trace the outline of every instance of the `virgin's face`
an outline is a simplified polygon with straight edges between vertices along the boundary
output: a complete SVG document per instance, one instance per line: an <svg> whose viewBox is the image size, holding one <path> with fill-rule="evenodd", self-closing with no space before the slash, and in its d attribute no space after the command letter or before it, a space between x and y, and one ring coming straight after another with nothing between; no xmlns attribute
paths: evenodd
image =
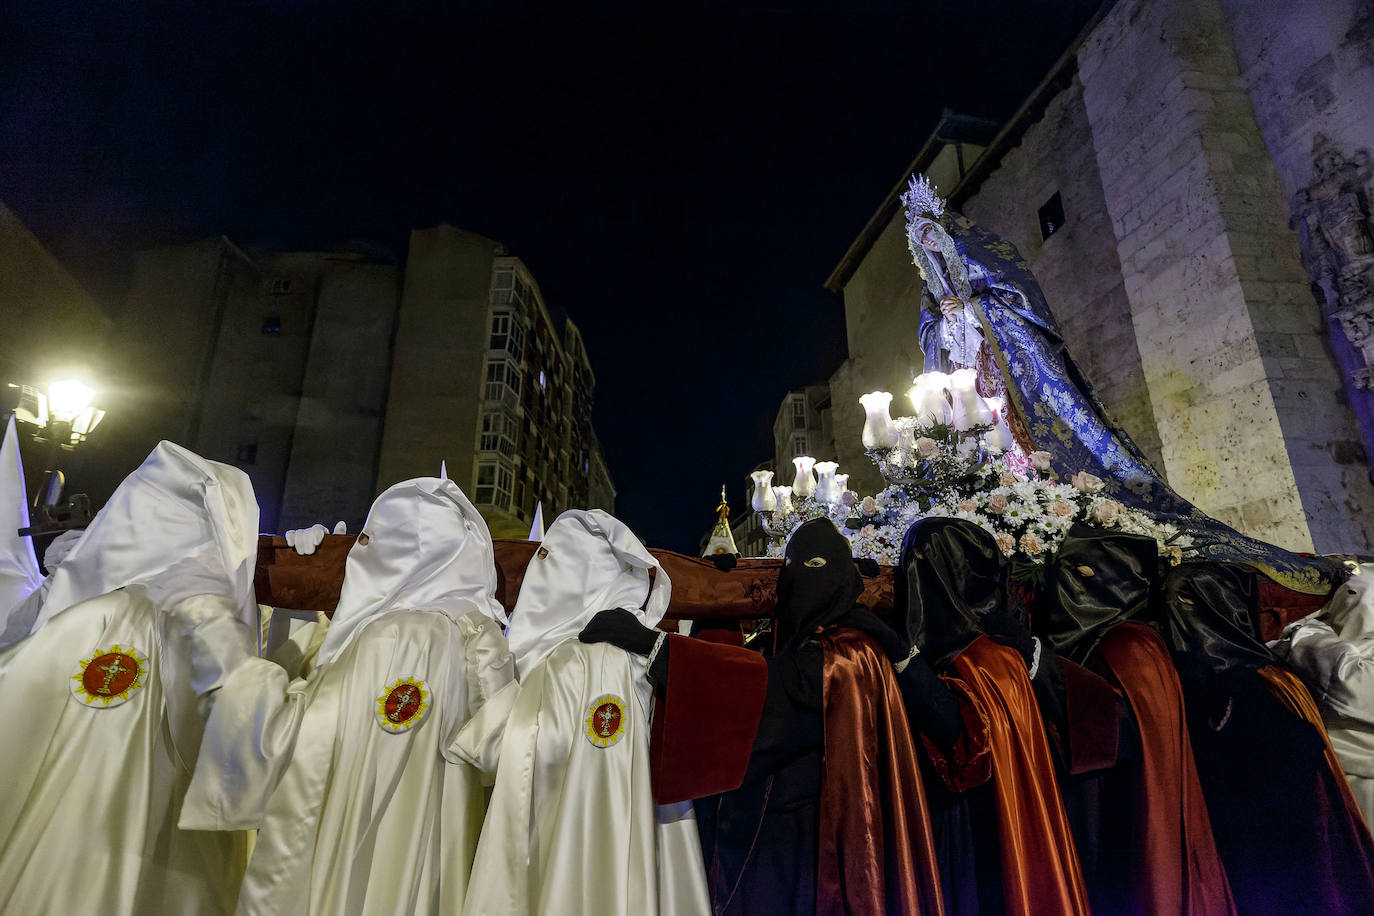
<svg viewBox="0 0 1374 916"><path fill-rule="evenodd" d="M922 246L929 251L934 252L940 252L940 241L934 225L928 222L921 227L919 239Z"/></svg>

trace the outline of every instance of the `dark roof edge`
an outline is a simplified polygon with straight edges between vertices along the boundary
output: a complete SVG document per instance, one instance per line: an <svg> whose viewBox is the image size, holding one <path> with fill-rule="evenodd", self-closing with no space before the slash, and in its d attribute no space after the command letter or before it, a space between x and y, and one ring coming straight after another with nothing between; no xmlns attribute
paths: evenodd
<svg viewBox="0 0 1374 916"><path fill-rule="evenodd" d="M1104 0L1098 9L1052 66L1044 77L1005 125L991 140L984 151L948 194L949 203L956 208L974 194L986 178L1031 125L1039 120L1051 99L1068 86L1077 69L1077 50L1115 4L1117 0ZM939 122L908 167L840 260L824 284L824 289L840 293L900 205L900 195L905 192L908 175L924 170L938 151L942 140L967 139L941 136L941 131L950 117L968 120L945 109Z"/></svg>

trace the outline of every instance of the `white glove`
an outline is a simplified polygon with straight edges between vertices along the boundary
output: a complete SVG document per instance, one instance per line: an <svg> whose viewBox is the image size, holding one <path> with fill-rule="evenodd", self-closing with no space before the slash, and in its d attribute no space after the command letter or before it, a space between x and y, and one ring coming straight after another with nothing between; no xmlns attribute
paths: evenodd
<svg viewBox="0 0 1374 916"><path fill-rule="evenodd" d="M288 530L284 536L288 544L298 555L305 556L313 555L327 534L331 533L323 524L317 524L305 529ZM340 521L336 525L332 534L346 534L346 522Z"/></svg>
<svg viewBox="0 0 1374 916"><path fill-rule="evenodd" d="M286 531L284 537L290 547L299 555L306 556L313 555L328 531L323 524L316 524L306 529L296 529Z"/></svg>

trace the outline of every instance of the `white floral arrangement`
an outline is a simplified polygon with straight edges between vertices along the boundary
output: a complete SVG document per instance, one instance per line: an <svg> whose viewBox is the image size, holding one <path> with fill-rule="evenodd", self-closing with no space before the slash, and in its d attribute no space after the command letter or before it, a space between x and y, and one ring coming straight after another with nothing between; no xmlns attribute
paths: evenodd
<svg viewBox="0 0 1374 916"><path fill-rule="evenodd" d="M770 538L767 556L782 557L789 535L805 521L829 517L850 541L855 555L894 565L899 562L902 538L913 523L927 517L959 518L988 531L1011 562L1017 580L1036 582L1075 522L1155 538L1161 556L1177 565L1194 544L1178 528L1103 495L1104 481L1084 471L1063 482L1053 471L1048 451L1023 452L1015 445L1002 398L980 398L973 369L961 369L949 374L934 372L917 376L909 393L915 416L890 417L890 392L872 392L859 399L867 415L861 439L888 486L876 495L861 497L840 485L834 462L819 464L805 456L794 459L798 474L793 486L770 490L771 472L757 472L754 505ZM813 464L819 473L824 465L823 486L810 477Z"/></svg>
<svg viewBox="0 0 1374 916"><path fill-rule="evenodd" d="M768 513L769 530L787 535L805 520L829 516L851 543L854 555L894 565L899 562L902 538L910 525L925 517L960 518L991 533L1004 555L1013 561L1018 578L1039 579L1037 568L1052 558L1071 527L1079 522L1156 539L1160 555L1177 565L1192 545L1192 539L1175 527L1101 494L1105 482L1088 472L1079 472L1063 483L1051 469L1048 452L1032 452L1027 470L1013 470L997 458L967 471L960 467L959 485L947 487L943 498L930 503L922 490L913 494L909 484L894 483L876 495L861 498L851 492L833 506L812 499L798 500L788 514ZM785 537L770 543L769 556L782 557L786 542Z"/></svg>

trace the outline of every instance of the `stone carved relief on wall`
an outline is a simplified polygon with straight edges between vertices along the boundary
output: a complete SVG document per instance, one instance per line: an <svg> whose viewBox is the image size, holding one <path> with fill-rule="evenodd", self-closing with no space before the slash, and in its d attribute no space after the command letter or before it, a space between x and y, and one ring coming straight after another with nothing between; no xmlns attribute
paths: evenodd
<svg viewBox="0 0 1374 916"><path fill-rule="evenodd" d="M1362 357L1362 365L1349 367L1350 381L1356 389L1374 389L1374 238L1371 234L1371 196L1374 192L1374 169L1368 149L1361 149L1348 156L1322 134L1315 135L1313 149L1315 173L1314 181L1296 194L1293 210L1295 227L1301 231L1302 260L1313 283L1322 292L1324 314L1339 323L1341 330Z"/></svg>

